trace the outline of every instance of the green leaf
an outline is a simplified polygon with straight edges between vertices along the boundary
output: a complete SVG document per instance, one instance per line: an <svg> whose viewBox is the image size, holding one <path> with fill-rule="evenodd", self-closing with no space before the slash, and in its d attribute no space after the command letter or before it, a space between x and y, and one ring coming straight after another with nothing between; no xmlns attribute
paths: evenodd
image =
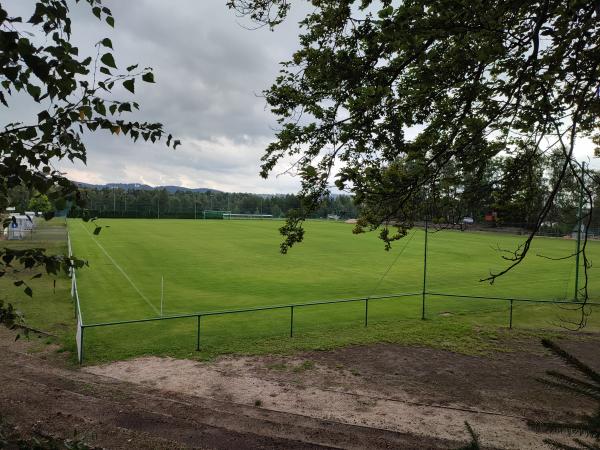
<svg viewBox="0 0 600 450"><path fill-rule="evenodd" d="M20 139L26 140L30 140L36 138L37 136L37 132L35 127L28 127L20 131L18 135Z"/></svg>
<svg viewBox="0 0 600 450"><path fill-rule="evenodd" d="M20 67L16 66L11 66L7 67L3 67L3 75L5 75L10 81L15 82L18 76L20 71Z"/></svg>
<svg viewBox="0 0 600 450"><path fill-rule="evenodd" d="M101 62L107 66L114 68L117 68L113 55L110 53L105 53L101 58Z"/></svg>
<svg viewBox="0 0 600 450"><path fill-rule="evenodd" d="M32 291L31 287L27 286L24 290L25 294L29 296L30 297L32 297Z"/></svg>
<svg viewBox="0 0 600 450"><path fill-rule="evenodd" d="M44 121L49 120L51 116L50 115L48 112L49 111L43 111L38 114L38 123Z"/></svg>
<svg viewBox="0 0 600 450"><path fill-rule="evenodd" d="M101 42L102 45L109 48L113 49L112 41L108 38L104 38Z"/></svg>
<svg viewBox="0 0 600 450"><path fill-rule="evenodd" d="M154 76L155 75L151 72L147 72L142 75L142 80L149 83L155 83Z"/></svg>
<svg viewBox="0 0 600 450"><path fill-rule="evenodd" d="M106 114L106 108L103 102L100 101L95 104L94 109L97 113L103 116L107 115Z"/></svg>
<svg viewBox="0 0 600 450"><path fill-rule="evenodd" d="M35 25L39 24L39 23L43 22L43 17L45 12L45 8L43 4L42 3L38 3L34 12L30 19L29 18L28 23Z"/></svg>
<svg viewBox="0 0 600 450"><path fill-rule="evenodd" d="M96 130L98 127L98 123L87 122L86 124L87 128L91 131L96 131Z"/></svg>
<svg viewBox="0 0 600 450"><path fill-rule="evenodd" d="M107 75L112 75L109 69L103 66L100 68L100 72Z"/></svg>
<svg viewBox="0 0 600 450"><path fill-rule="evenodd" d="M315 167L309 165L305 167L301 174L302 175L307 178L313 178L317 176L317 171L315 168Z"/></svg>
<svg viewBox="0 0 600 450"><path fill-rule="evenodd" d="M127 71L130 72L134 70L138 67L138 64L134 64L136 65L132 65L126 68Z"/></svg>
<svg viewBox="0 0 600 450"><path fill-rule="evenodd" d="M41 94L41 88L38 86L31 84L27 84L27 92L37 101L39 98Z"/></svg>
<svg viewBox="0 0 600 450"><path fill-rule="evenodd" d="M93 14L99 19L101 18L101 8L99 7L94 7L92 10Z"/></svg>
<svg viewBox="0 0 600 450"><path fill-rule="evenodd" d="M128 79L123 82L123 86L129 91L132 93L135 93L135 79Z"/></svg>
<svg viewBox="0 0 600 450"><path fill-rule="evenodd" d="M112 16L108 16L107 18L106 16L106 23L112 27L114 28L114 18Z"/></svg>
<svg viewBox="0 0 600 450"><path fill-rule="evenodd" d="M92 118L92 108L89 106L84 106L80 108L80 117L82 115L90 119Z"/></svg>
<svg viewBox="0 0 600 450"><path fill-rule="evenodd" d="M381 9L378 13L379 17L382 18L386 18L390 16L393 12L394 10L393 6L390 5L386 7Z"/></svg>

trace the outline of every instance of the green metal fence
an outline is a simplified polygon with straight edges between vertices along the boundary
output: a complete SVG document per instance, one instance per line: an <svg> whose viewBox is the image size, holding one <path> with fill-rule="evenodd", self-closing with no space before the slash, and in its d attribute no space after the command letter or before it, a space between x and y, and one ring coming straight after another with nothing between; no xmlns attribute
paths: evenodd
<svg viewBox="0 0 600 450"><path fill-rule="evenodd" d="M510 304L509 315L507 320L509 329L513 328L513 303L559 304L595 307L600 306L598 302L582 302L517 298L492 297L461 295L448 294L431 292L403 293L381 296L364 297L328 300L250 308L199 312L141 319L94 323L85 324L80 320L82 315L78 314L78 331L80 338L78 342L78 350L79 364L83 363L84 355L84 330L90 328L105 327L170 320L197 318L196 339L196 351L201 351L202 318L235 314L240 314L261 311L288 309L290 313L289 318L289 338L294 337L294 311L299 308L321 305L360 302L364 302L364 326L367 327L369 322L369 302L390 300L402 298L417 297L422 297L422 319L426 319L426 301L428 296L458 298L469 300L505 301Z"/></svg>

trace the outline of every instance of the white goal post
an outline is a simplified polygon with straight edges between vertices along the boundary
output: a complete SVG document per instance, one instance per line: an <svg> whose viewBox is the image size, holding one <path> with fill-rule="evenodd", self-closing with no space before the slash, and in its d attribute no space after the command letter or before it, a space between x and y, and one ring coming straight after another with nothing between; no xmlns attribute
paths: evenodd
<svg viewBox="0 0 600 450"><path fill-rule="evenodd" d="M217 210L204 210L203 213L203 219L226 219L230 218L225 216L228 215L232 212L231 211Z"/></svg>
<svg viewBox="0 0 600 450"><path fill-rule="evenodd" d="M267 219L272 219L274 215L266 214L242 214L224 213L223 215L223 219L235 220L238 219L252 219L256 220Z"/></svg>

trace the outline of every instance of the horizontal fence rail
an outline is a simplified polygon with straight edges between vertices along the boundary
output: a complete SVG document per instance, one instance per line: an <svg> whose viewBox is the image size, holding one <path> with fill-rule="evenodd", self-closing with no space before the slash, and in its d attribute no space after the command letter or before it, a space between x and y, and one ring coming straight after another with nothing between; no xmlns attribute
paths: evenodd
<svg viewBox="0 0 600 450"><path fill-rule="evenodd" d="M420 296L422 293L402 293L382 296L362 297L344 299L322 300L311 302L265 306L240 309L221 310L200 312L149 318L86 324L83 326L88 328L148 322L166 320L189 318L200 316L210 316L234 314L261 311L282 309L298 307L306 307L311 306L354 302L374 300L380 300L416 296Z"/></svg>
<svg viewBox="0 0 600 450"><path fill-rule="evenodd" d="M469 295L465 295L441 293L427 292L426 291L426 295L433 296L440 296L444 297L468 299L481 300L498 300L503 301L526 302L534 303L557 304L600 306L600 302L584 302L568 300L553 300L533 299L529 299L513 297L493 297Z"/></svg>

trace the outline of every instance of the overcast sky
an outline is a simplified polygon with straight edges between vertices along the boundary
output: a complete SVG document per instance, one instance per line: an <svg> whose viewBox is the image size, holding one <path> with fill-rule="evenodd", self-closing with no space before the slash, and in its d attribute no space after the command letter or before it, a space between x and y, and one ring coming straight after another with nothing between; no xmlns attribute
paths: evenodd
<svg viewBox="0 0 600 450"><path fill-rule="evenodd" d="M128 1L104 0L104 4L112 10L116 22L114 30L104 23L97 20L85 2L72 6L73 42L80 47L80 55L95 56L94 43L107 36L112 39L117 67L122 68L137 63L154 68L156 84L137 82L135 97L123 89L115 92L120 99L134 99L140 103L141 112L135 114L135 120L161 121L166 129L183 142L175 151L167 149L164 143L150 144L99 132L85 135L88 149L87 165L66 162L59 165L74 180L95 183L120 182L136 182L154 185L179 185L189 187L208 187L222 190L264 193L295 192L299 185L297 179L288 175L274 176L267 181L259 177L260 159L266 146L273 138L276 122L260 95L277 77L280 62L288 59L297 46L300 11L296 8L289 20L274 32L265 29L249 30L250 22L239 18L225 6L225 0L132 0ZM2 109L0 117L3 123L19 120L32 120L40 106L13 97L10 112ZM32 14L34 2L29 0L10 0L2 2L11 14L24 16L25 21Z"/></svg>
<svg viewBox="0 0 600 450"><path fill-rule="evenodd" d="M132 143L129 139L100 132L86 135L88 150L88 165L63 163L59 166L74 180L93 183L134 182L155 185L179 185L187 187L205 187L228 191L267 193L295 192L298 187L298 180L288 175L272 176L268 181L258 177L260 158L266 145L273 139L275 118L265 107L265 100L258 95L272 83L279 69L279 62L287 60L297 47L298 31L297 23L305 11L297 3L288 20L273 32L266 29L248 30L249 22L238 18L225 5L225 0L105 0L104 4L111 8L116 22L114 30L96 19L85 2L72 6L73 39L85 55L95 56L93 44L104 37L110 37L114 46L117 65L122 68L135 63L153 67L157 84L137 83L135 99L141 106L141 112L135 118L162 122L165 128L183 142L176 151L167 149L164 144ZM4 123L37 113L35 105L12 103L10 114L5 110L0 111L0 119ZM12 12L31 15L33 2L29 0L11 0L2 2ZM578 159L591 157L591 144L583 143L577 146ZM124 90L116 93L123 98L134 98Z"/></svg>

